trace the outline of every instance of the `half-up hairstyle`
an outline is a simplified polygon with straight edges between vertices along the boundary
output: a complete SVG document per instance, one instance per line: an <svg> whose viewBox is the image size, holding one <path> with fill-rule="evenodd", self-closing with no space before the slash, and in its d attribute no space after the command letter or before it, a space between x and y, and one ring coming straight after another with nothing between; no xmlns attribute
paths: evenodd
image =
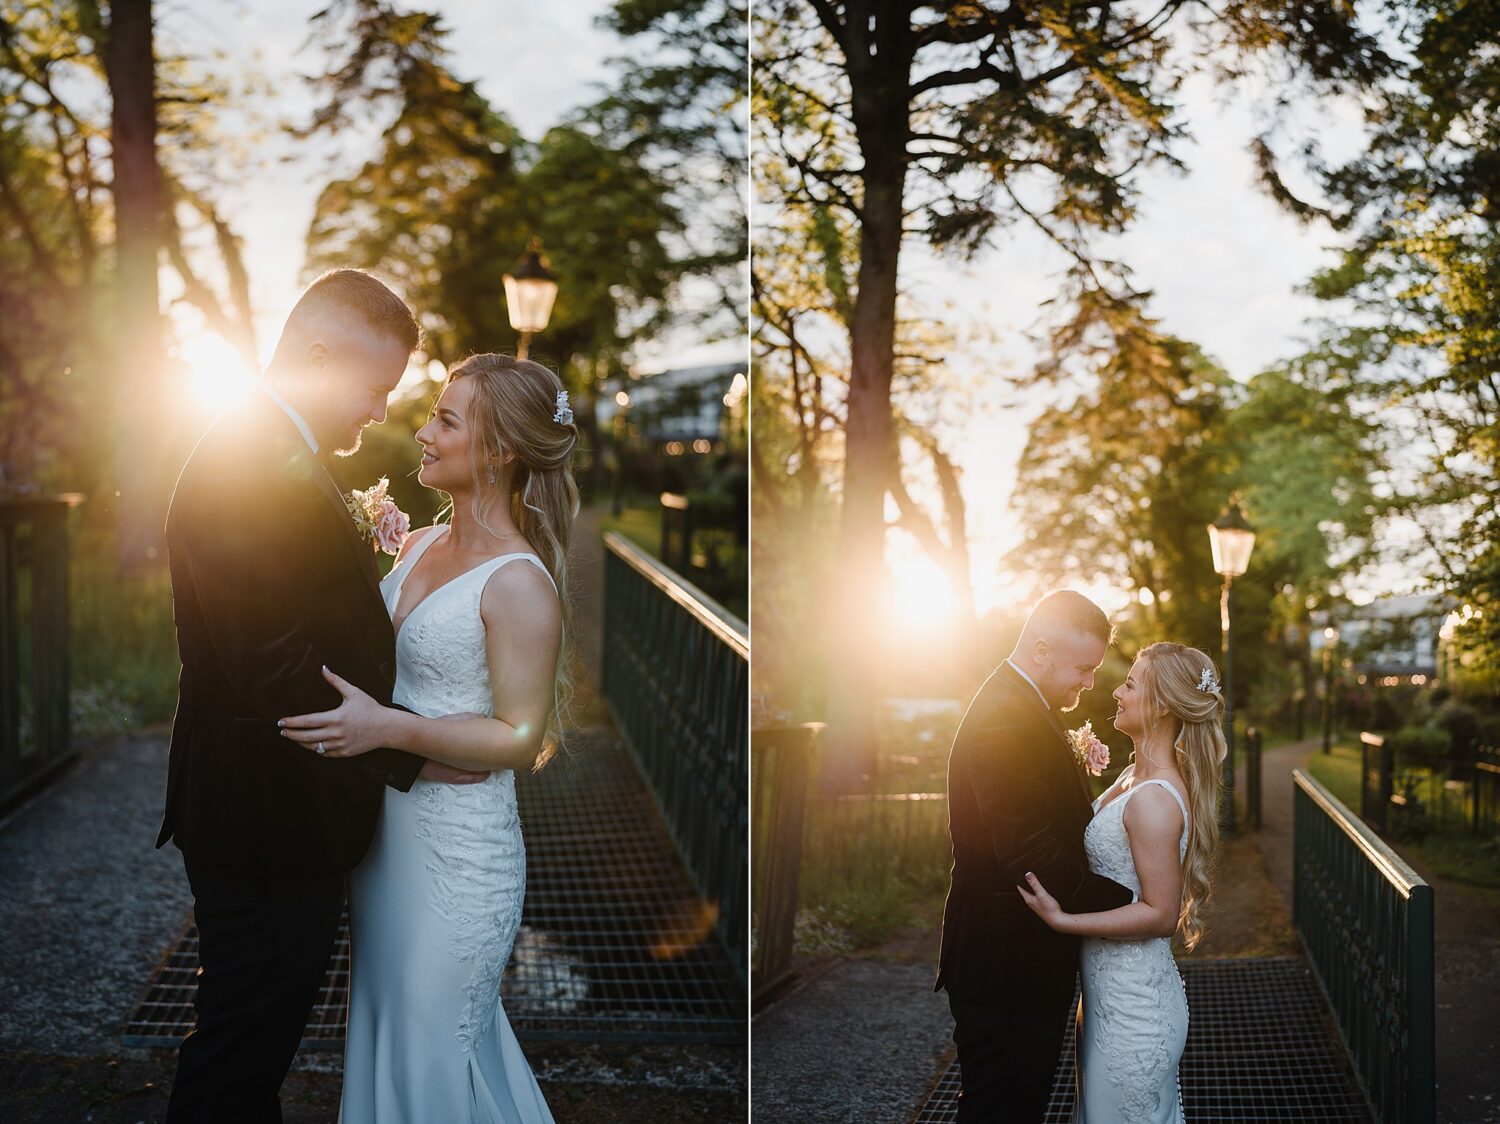
<svg viewBox="0 0 1500 1124"><path fill-rule="evenodd" d="M1176 766L1186 782L1189 818L1187 844L1183 862L1182 897L1178 924L1188 951L1194 948L1204 932L1199 913L1210 892L1210 871L1219 843L1218 814L1220 768L1228 750L1223 730L1224 704L1214 663L1203 651L1176 643L1162 642L1140 650L1142 704L1148 738L1163 722L1172 723Z"/></svg>
<svg viewBox="0 0 1500 1124"><path fill-rule="evenodd" d="M470 455L474 499L473 514L479 524L495 534L488 521L497 504L504 503L521 535L535 548L557 587L563 623L563 636L556 669L554 703L538 768L548 759L561 741L562 722L573 692L571 661L572 614L569 593L569 554L571 530L581 502L571 466L579 432L569 412L558 409L564 389L558 376L542 364L501 354L487 353L470 356L450 369L447 382L469 378L473 392L469 399ZM494 466L502 464L507 453L514 454L508 495L502 492Z"/></svg>

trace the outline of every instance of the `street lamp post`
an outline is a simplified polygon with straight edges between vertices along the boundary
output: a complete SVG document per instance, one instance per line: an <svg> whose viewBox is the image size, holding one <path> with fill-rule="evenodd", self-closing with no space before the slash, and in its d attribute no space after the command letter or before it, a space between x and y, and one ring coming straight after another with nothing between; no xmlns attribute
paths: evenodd
<svg viewBox="0 0 1500 1124"><path fill-rule="evenodd" d="M614 474L612 501L612 512L615 517L619 517L623 510L623 487L629 426L629 412L631 401L628 391L622 389L615 394L615 402L619 409L614 419L613 431L616 463Z"/></svg>
<svg viewBox="0 0 1500 1124"><path fill-rule="evenodd" d="M526 251L517 261L512 273L503 276L509 320L512 327L519 335L517 358L527 359L531 336L545 329L549 320L558 289L557 278L547 266L542 256L541 239L533 237Z"/></svg>
<svg viewBox="0 0 1500 1124"><path fill-rule="evenodd" d="M1245 574L1255 538L1254 530L1244 517L1235 494L1217 520L1208 527L1214 568L1223 578L1221 598L1221 642L1224 671L1224 728L1227 750L1222 769L1222 799L1219 818L1222 833L1233 834L1236 829L1233 707L1232 579Z"/></svg>
<svg viewBox="0 0 1500 1124"><path fill-rule="evenodd" d="M1333 701L1332 678L1333 656L1340 636L1337 628L1331 626L1324 629L1323 668L1324 672L1323 754L1331 754Z"/></svg>

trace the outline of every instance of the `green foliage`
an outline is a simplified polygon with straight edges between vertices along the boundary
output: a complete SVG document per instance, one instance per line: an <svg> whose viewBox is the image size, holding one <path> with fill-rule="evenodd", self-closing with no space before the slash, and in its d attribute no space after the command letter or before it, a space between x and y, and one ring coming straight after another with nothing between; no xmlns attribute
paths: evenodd
<svg viewBox="0 0 1500 1124"><path fill-rule="evenodd" d="M929 923L940 909L951 859L944 801L888 801L882 802L811 800L808 807L800 869L798 939L805 951L836 951L840 945L859 949L879 944L914 922Z"/></svg>
<svg viewBox="0 0 1500 1124"><path fill-rule="evenodd" d="M680 235L685 243L678 267L712 284L717 300L696 311L697 317L727 338L743 334L745 326L745 270L750 252L745 177L748 155L747 89L748 15L745 0L618 0L600 22L624 38L632 51L614 62L620 74L608 96L585 112L585 119L598 122L604 134L635 150L667 187L674 207L686 219Z"/></svg>
<svg viewBox="0 0 1500 1124"><path fill-rule="evenodd" d="M1447 765L1452 742L1448 731L1434 726L1426 725L1416 726L1404 726L1390 737L1390 745L1397 761L1406 765L1435 768Z"/></svg>
<svg viewBox="0 0 1500 1124"><path fill-rule="evenodd" d="M1321 209L1347 237L1343 260L1311 283L1315 296L1349 302L1360 312L1356 327L1333 333L1360 358L1360 379L1397 443L1409 448L1405 476L1396 482L1401 510L1421 524L1434 580L1474 610L1455 636L1468 688L1494 695L1500 688L1500 400L1494 378L1500 358L1500 238L1494 230L1500 207L1494 171L1500 158L1500 121L1493 109L1500 96L1500 24L1493 4L1411 0L1380 30L1397 60L1363 105L1366 143L1356 157L1336 167L1321 163L1314 145L1304 150L1327 202Z"/></svg>
<svg viewBox="0 0 1500 1124"><path fill-rule="evenodd" d="M0 321L7 325L0 347L0 479L107 495L113 474L111 452L117 440L140 440L139 434L115 435L121 401L142 390L119 391L138 372L121 370L121 333L111 327L118 295L110 98L103 57L109 33L109 7L86 0L3 0L0 4ZM253 356L247 283L236 235L215 204L214 191L235 163L226 156L215 122L228 91L202 61L179 58L158 46L156 61L157 157L169 202L161 231L164 265L182 290L182 299L231 342ZM205 280L205 271L221 267L228 281L221 291Z"/></svg>
<svg viewBox="0 0 1500 1124"><path fill-rule="evenodd" d="M1433 725L1445 733L1449 740L1452 757L1456 762L1471 761L1476 751L1483 742L1483 730L1480 712L1471 705L1450 699L1439 706L1432 720Z"/></svg>
<svg viewBox="0 0 1500 1124"><path fill-rule="evenodd" d="M394 278L424 320L429 354L447 364L473 351L509 349L517 343L503 304L503 278L533 236L540 236L561 282L551 321L535 357L557 364L573 386L586 389L621 369L630 344L660 328L684 264L674 257L667 243L683 226L661 174L647 164L632 137L608 137L595 119L553 127L539 142L530 142L468 82L452 74L446 40L450 32L438 15L400 10L382 0L344 0L315 17L333 61L314 83L326 98L300 136L339 129L354 112L368 114L372 104L391 114L378 150L356 174L324 187L308 235L310 273L339 264L374 268Z"/></svg>
<svg viewBox="0 0 1500 1124"><path fill-rule="evenodd" d="M122 732L169 722L175 709L179 664L172 616L170 582L165 563L118 572L112 534L101 513L84 510L72 523L69 619L71 639L72 709L76 725L75 736L83 737Z"/></svg>

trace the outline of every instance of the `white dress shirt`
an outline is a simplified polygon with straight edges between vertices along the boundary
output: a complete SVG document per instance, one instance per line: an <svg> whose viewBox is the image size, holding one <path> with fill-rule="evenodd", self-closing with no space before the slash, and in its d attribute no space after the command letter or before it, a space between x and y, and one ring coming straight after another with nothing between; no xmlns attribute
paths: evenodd
<svg viewBox="0 0 1500 1124"><path fill-rule="evenodd" d="M319 446L309 426L303 418L268 382L261 380L258 384L261 390L275 403L283 410L302 435L315 455L319 453Z"/></svg>
<svg viewBox="0 0 1500 1124"><path fill-rule="evenodd" d="M1009 666L1028 683L1037 694L1046 708L1050 711L1052 707L1031 677L1008 658L1003 661Z"/></svg>

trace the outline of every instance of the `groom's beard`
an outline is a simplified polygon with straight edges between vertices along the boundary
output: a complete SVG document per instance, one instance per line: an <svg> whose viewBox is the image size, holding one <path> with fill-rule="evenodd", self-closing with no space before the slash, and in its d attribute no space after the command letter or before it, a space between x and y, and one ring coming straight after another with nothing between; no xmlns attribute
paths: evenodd
<svg viewBox="0 0 1500 1124"><path fill-rule="evenodd" d="M333 451L333 455L341 457L348 457L358 452L361 446L364 427L361 427L353 433L352 443L345 442Z"/></svg>

